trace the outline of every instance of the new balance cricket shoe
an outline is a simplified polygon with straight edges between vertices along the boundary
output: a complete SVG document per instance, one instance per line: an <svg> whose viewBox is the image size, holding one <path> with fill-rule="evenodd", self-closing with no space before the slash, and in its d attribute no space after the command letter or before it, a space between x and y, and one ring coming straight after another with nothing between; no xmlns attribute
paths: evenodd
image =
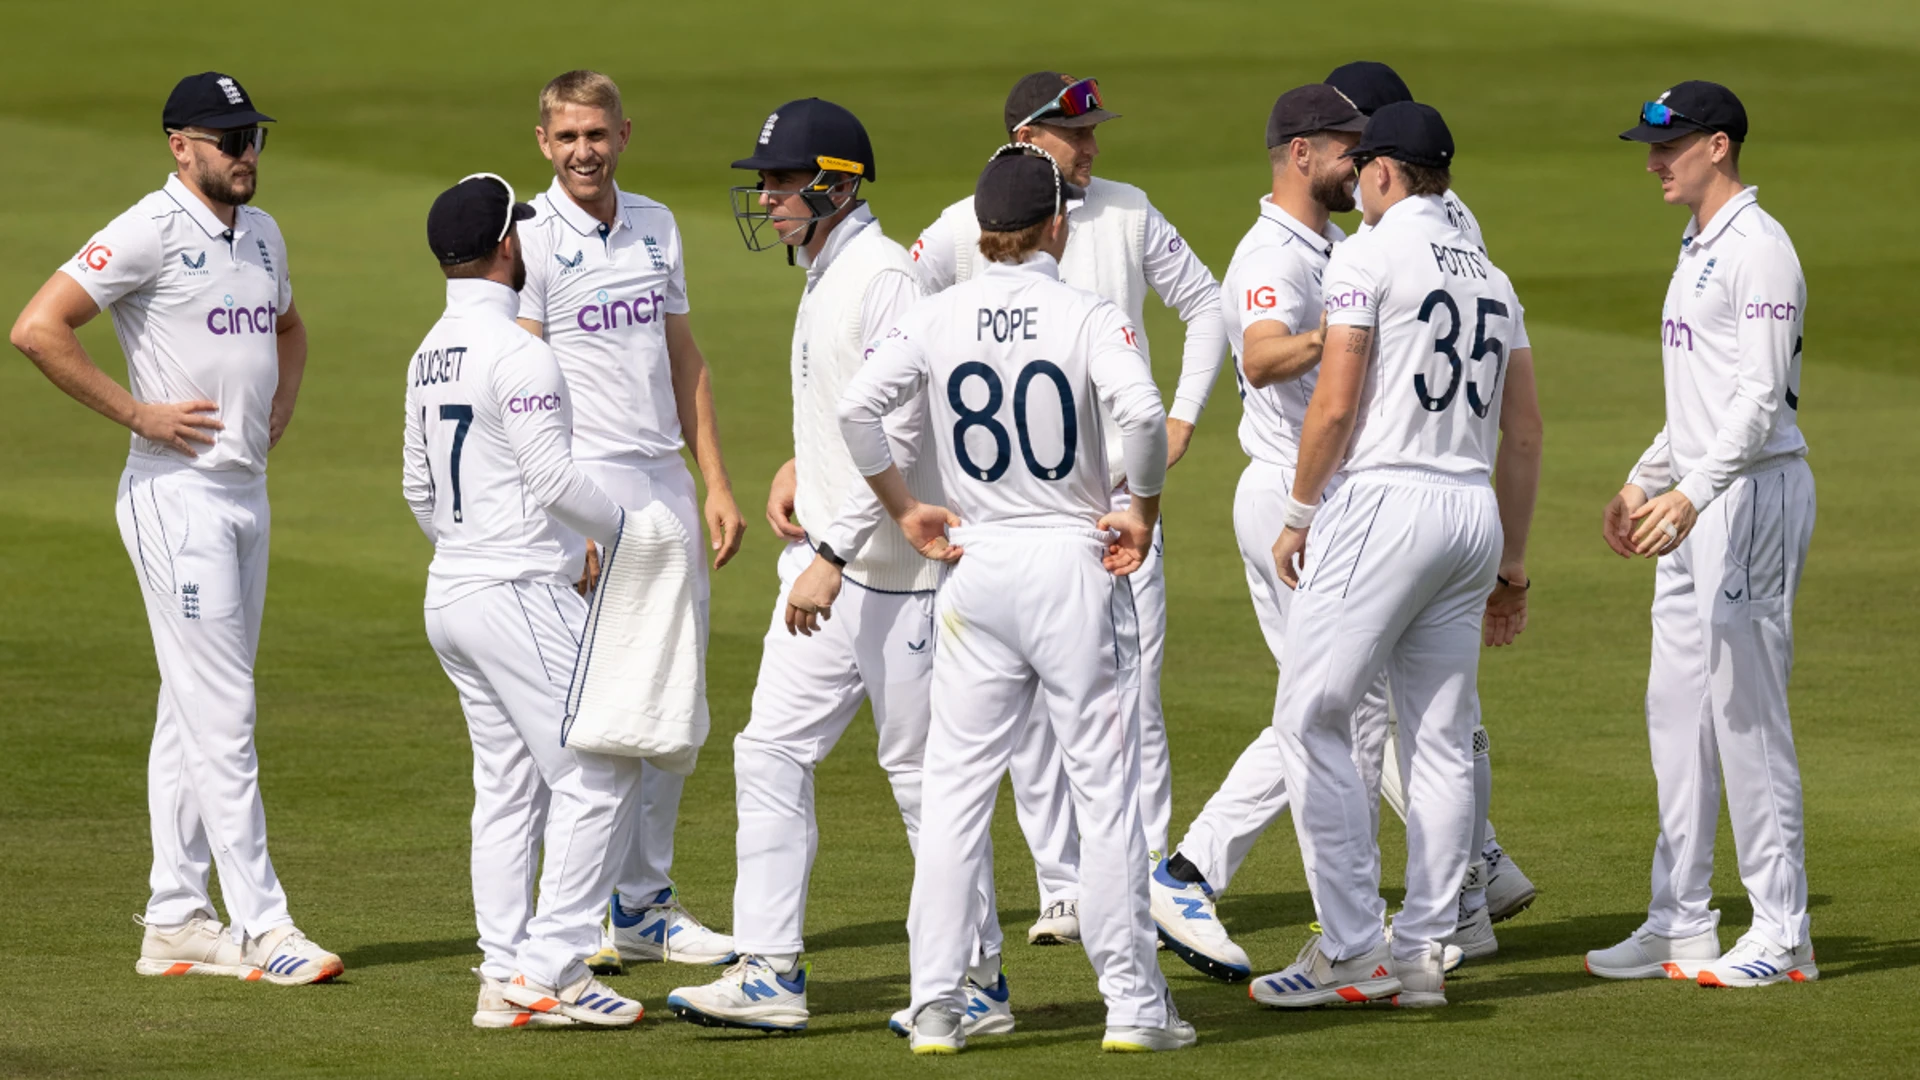
<svg viewBox="0 0 1920 1080"><path fill-rule="evenodd" d="M668 1007L682 1020L704 1026L749 1029L776 1032L805 1031L809 1018L806 990L808 968L798 966L790 976L781 974L761 956L744 956L727 968L720 978L708 984L676 988L667 999Z"/></svg>
<svg viewBox="0 0 1920 1080"><path fill-rule="evenodd" d="M1277 1008L1302 1008L1347 1002L1361 1002L1391 997L1402 990L1402 981L1391 971L1389 947L1384 939L1365 955L1335 962L1320 951L1321 935L1313 934L1303 947L1292 965L1276 973L1255 979L1248 990L1250 998L1260 1004Z"/></svg>
<svg viewBox="0 0 1920 1080"><path fill-rule="evenodd" d="M613 991L588 973L564 987L551 987L530 979L521 973L501 985L501 993L507 1002L543 1016L559 1016L588 1026L605 1027L625 1027L639 1023L645 1013L640 1001L627 998Z"/></svg>
<svg viewBox="0 0 1920 1080"><path fill-rule="evenodd" d="M731 937L706 927L682 906L674 889L667 888L654 895L638 911L629 911L617 893L609 904L609 917L603 932L602 948L586 960L590 969L597 974L620 974L628 963L667 961L697 965L730 965L737 957Z"/></svg>
<svg viewBox="0 0 1920 1080"><path fill-rule="evenodd" d="M948 1007L935 1005L926 1007L909 1020L909 1043L912 1053L919 1055L950 1055L959 1053L965 1048L966 1040L963 1018Z"/></svg>
<svg viewBox="0 0 1920 1080"><path fill-rule="evenodd" d="M963 1033L968 1038L1013 1032L1017 1027L1010 1003L1010 992L1005 976L1001 971L993 987L985 987L970 977L965 981L966 1005L962 1018ZM909 1037L913 1034L912 1014L909 1008L896 1011L889 1020L889 1030L899 1037Z"/></svg>
<svg viewBox="0 0 1920 1080"><path fill-rule="evenodd" d="M572 1026L575 1022L571 1018L555 1013L537 1013L517 1006L507 1000L502 991L504 980L490 978L477 969L471 969L481 982L478 1000L472 1022L475 1027L485 1029L498 1029Z"/></svg>
<svg viewBox="0 0 1920 1080"><path fill-rule="evenodd" d="M1457 948L1463 959L1476 959L1494 955L1498 950L1498 942L1492 927L1489 906L1483 905L1471 914L1461 917L1454 932L1442 939L1443 946Z"/></svg>
<svg viewBox="0 0 1920 1080"><path fill-rule="evenodd" d="M1492 923L1499 923L1519 915L1533 903L1536 897L1536 887L1499 845L1492 845L1484 856L1488 874L1485 890L1489 917Z"/></svg>
<svg viewBox="0 0 1920 1080"><path fill-rule="evenodd" d="M135 923L145 927L140 954L135 967L137 974L150 976L205 975L244 977L256 970L247 962L242 945L217 920L201 917L172 928L162 928L146 923L141 916L135 916Z"/></svg>
<svg viewBox="0 0 1920 1080"><path fill-rule="evenodd" d="M1422 955L1412 960L1391 959L1388 968L1401 984L1401 990L1393 998L1393 1005L1404 1008L1438 1007L1446 1005L1445 986L1444 947L1436 942L1430 944Z"/></svg>
<svg viewBox="0 0 1920 1080"><path fill-rule="evenodd" d="M1102 1051L1131 1053L1172 1051L1192 1047L1197 1041L1197 1035L1193 1025L1170 1014L1167 1027L1107 1027L1102 1042Z"/></svg>
<svg viewBox="0 0 1920 1080"><path fill-rule="evenodd" d="M1163 859L1150 874L1150 913L1162 942L1193 968L1213 978L1229 983L1243 981L1251 975L1250 960L1244 950L1232 941L1219 921L1212 890L1203 882L1188 882L1172 877Z"/></svg>
<svg viewBox="0 0 1920 1080"><path fill-rule="evenodd" d="M1778 948L1757 935L1751 933L1741 938L1727 954L1699 969L1697 984L1704 987L1751 988L1783 982L1806 982L1818 980L1819 976L1810 939L1794 949Z"/></svg>
<svg viewBox="0 0 1920 1080"><path fill-rule="evenodd" d="M239 976L246 981L264 980L279 985L302 985L329 981L344 973L344 965L340 958L314 943L295 927L287 925L270 931L260 938L247 940L246 961L253 969Z"/></svg>
<svg viewBox="0 0 1920 1080"><path fill-rule="evenodd" d="M1081 940L1076 900L1054 902L1047 906L1039 918L1028 931L1028 941L1030 945L1056 945L1079 944Z"/></svg>
<svg viewBox="0 0 1920 1080"><path fill-rule="evenodd" d="M1717 910L1710 912L1715 925L1697 934L1682 938L1662 937L1644 925L1622 942L1610 948L1587 952L1584 963L1585 970L1595 976L1611 979L1658 979L1695 980L1703 968L1721 957L1716 930L1720 915Z"/></svg>

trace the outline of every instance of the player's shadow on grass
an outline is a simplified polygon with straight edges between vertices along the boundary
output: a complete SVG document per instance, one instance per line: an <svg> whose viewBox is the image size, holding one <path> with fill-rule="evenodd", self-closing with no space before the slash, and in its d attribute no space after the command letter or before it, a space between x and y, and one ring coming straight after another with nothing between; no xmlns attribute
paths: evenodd
<svg viewBox="0 0 1920 1080"><path fill-rule="evenodd" d="M1822 936L1816 927L1814 935L1816 961L1822 980L1844 978L1881 971L1896 970L1920 966L1920 939L1887 941L1860 936Z"/></svg>
<svg viewBox="0 0 1920 1080"><path fill-rule="evenodd" d="M357 969L397 964L407 964L459 956L478 955L479 949L473 937L457 939L393 942L363 945L342 954L341 958L349 975Z"/></svg>
<svg viewBox="0 0 1920 1080"><path fill-rule="evenodd" d="M840 926L816 933L809 931L807 943L810 952L818 952L838 948L859 948L890 945L908 945L908 938L904 920L881 920Z"/></svg>
<svg viewBox="0 0 1920 1080"><path fill-rule="evenodd" d="M1305 927L1316 918L1310 892L1303 889L1298 891L1261 893L1248 895L1229 893L1220 901L1220 918L1233 934L1250 934L1280 927L1299 927L1303 943L1308 932ZM1383 894L1388 901L1390 909L1398 904L1398 892L1389 891Z"/></svg>

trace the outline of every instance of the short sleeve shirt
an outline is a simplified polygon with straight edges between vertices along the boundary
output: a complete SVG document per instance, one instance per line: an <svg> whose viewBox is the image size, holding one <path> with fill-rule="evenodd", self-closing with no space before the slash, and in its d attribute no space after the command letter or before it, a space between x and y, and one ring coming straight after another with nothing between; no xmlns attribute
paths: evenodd
<svg viewBox="0 0 1920 1080"><path fill-rule="evenodd" d="M1243 365L1245 332L1258 321L1276 321L1294 335L1318 328L1322 309L1321 279L1335 245L1345 234L1329 221L1325 233L1317 233L1274 204L1269 196L1260 198L1260 216L1236 249L1223 283L1228 340L1235 359L1235 371L1244 407L1239 433L1243 451L1252 459L1288 468L1296 465L1299 435L1316 378L1311 370L1299 378L1255 388L1247 381Z"/></svg>

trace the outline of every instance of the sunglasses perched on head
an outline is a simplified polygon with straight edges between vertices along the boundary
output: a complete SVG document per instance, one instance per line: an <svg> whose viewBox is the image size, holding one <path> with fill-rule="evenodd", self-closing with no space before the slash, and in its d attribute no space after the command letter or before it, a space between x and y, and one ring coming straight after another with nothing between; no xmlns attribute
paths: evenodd
<svg viewBox="0 0 1920 1080"><path fill-rule="evenodd" d="M267 129L257 126L223 130L217 134L178 130L171 132L189 139L211 143L217 146L224 155L234 158L240 158L250 146L258 152L263 152L267 136Z"/></svg>
<svg viewBox="0 0 1920 1080"><path fill-rule="evenodd" d="M1071 118L1084 115L1102 107L1102 101L1096 79L1086 78L1068 85L1059 94L1023 119L1015 128L1052 118Z"/></svg>
<svg viewBox="0 0 1920 1080"><path fill-rule="evenodd" d="M1656 102L1648 102L1642 105L1641 120L1648 125L1659 128L1670 128L1676 120L1691 124L1699 124L1700 122L1677 111L1662 103Z"/></svg>

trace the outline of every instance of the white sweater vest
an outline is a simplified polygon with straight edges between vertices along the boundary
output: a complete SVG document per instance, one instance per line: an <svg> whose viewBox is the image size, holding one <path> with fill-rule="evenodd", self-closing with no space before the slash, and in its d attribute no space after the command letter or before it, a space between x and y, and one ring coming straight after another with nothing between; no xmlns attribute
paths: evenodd
<svg viewBox="0 0 1920 1080"><path fill-rule="evenodd" d="M854 465L839 428L837 406L845 388L863 364L866 343L862 331L862 307L869 284L881 272L896 271L913 280L911 259L900 245L885 236L876 221L852 238L802 299L796 321L791 357L798 522L816 538L833 522L850 495L867 484ZM907 543L898 526L882 512L880 524L845 570L847 578L864 587L887 592L929 591L937 587L942 566L923 557ZM939 503L942 498L936 464L926 459L905 473L909 488L922 502Z"/></svg>
<svg viewBox="0 0 1920 1080"><path fill-rule="evenodd" d="M1149 202L1144 192L1131 185L1094 177L1088 186L1086 200L1070 212L1068 242L1060 266L1063 282L1097 294L1119 306L1137 335L1142 354L1150 356L1143 314L1148 287L1143 270ZM978 248L980 230L970 196L943 212L955 242L956 283L975 276L983 259ZM1112 487L1125 482L1121 442L1117 426L1100 406Z"/></svg>

